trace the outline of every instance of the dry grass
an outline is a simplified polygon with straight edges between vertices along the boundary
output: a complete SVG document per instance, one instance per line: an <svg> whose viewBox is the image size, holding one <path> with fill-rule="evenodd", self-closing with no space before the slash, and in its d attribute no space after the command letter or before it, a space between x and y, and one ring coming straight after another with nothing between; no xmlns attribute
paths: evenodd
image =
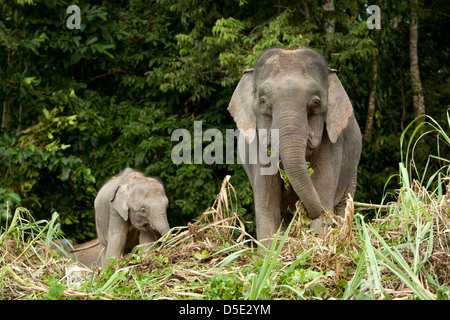
<svg viewBox="0 0 450 320"><path fill-rule="evenodd" d="M26 209L20 209L13 223L0 235L0 294L2 299L41 299L45 298L110 299L195 299L223 298L224 291L237 287L231 298L242 298L248 295L253 278L262 272L261 261L269 255L259 256L241 218L237 213L237 200L236 193L227 176L212 207L201 215L197 222L184 227L174 227L147 252L136 251L101 273L87 269L57 254L49 248L47 240L52 238L52 223L34 222ZM268 275L264 297L282 299L315 299L319 298L352 299L415 299L421 293L430 298L448 298L450 283L450 190L440 199L416 185L413 189L401 190L397 202L388 205L389 212L368 223L355 209L352 198L348 200L344 218L328 213L324 216L326 231L324 236L319 236L308 229L308 222L304 215L298 215L287 238ZM409 282L391 270L388 265L399 266L398 257L387 254L387 248L396 252L407 262L405 274L411 275ZM316 276L297 281L300 272L312 272Z"/></svg>

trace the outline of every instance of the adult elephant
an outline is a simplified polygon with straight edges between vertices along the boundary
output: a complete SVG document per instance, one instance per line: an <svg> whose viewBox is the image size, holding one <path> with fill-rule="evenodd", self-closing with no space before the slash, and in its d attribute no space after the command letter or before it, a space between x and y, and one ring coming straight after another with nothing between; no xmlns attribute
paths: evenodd
<svg viewBox="0 0 450 320"><path fill-rule="evenodd" d="M264 175L261 169L265 166L259 161L254 164L249 163L249 147L245 148L244 168L250 180L254 195L256 220L257 240L272 238L281 223L281 212L295 208L295 202L300 198L305 207L309 218L314 220L311 225L320 232L320 218L323 207L340 215L344 215L345 201L348 194L355 195L357 168L361 151L361 133L355 118L350 100L335 71L329 68L324 58L313 49L305 48L290 50L279 48L272 48L263 52L252 69L245 71L233 94L228 109L247 142L261 138L253 133L262 129L279 131L279 156L291 186L291 191L283 188L279 173ZM306 163L309 162L314 172L310 177ZM265 140L273 144L270 133ZM258 146L264 145L262 141L257 141Z"/></svg>
<svg viewBox="0 0 450 320"><path fill-rule="evenodd" d="M112 178L100 189L94 202L96 227L101 249L100 265L105 268L107 264L107 259L111 257L121 257L127 248L131 248L138 244L149 243L157 240L158 234L163 235L168 232L170 228L166 213L168 202L162 183L156 178L148 177L128 167L117 176Z"/></svg>

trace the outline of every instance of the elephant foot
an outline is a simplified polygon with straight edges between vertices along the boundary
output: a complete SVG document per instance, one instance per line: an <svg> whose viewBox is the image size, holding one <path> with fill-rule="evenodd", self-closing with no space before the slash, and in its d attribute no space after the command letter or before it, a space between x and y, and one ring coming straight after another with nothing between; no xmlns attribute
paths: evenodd
<svg viewBox="0 0 450 320"><path fill-rule="evenodd" d="M317 234L321 237L324 237L326 234L327 228L323 220L321 215L320 217L313 220L310 220L310 228Z"/></svg>

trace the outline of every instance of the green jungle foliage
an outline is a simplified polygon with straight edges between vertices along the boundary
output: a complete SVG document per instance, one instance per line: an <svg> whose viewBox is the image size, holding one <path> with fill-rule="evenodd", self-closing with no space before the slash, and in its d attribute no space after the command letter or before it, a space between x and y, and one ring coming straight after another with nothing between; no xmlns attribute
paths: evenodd
<svg viewBox="0 0 450 320"><path fill-rule="evenodd" d="M267 48L277 46L292 48L307 46L314 48L326 58L331 68L335 68L352 101L360 128L364 132L373 75L372 60L377 59L378 74L373 139L364 142L355 201L380 203L388 176L398 172L400 158L399 139L404 128L414 119L409 69L409 42L410 2L401 0L380 0L382 30L367 29L367 0L335 0L335 13L324 12L322 2L308 0L302 1L235 0L223 1L173 0L133 1L76 1L81 9L81 30L66 28L68 1L44 0L1 0L0 5L0 102L1 116L0 143L0 215L3 223L6 218L6 203L28 207L36 219L49 219L53 212L58 211L65 236L80 242L95 237L93 204L97 191L108 179L128 166L163 179L170 202L168 213L170 225L185 225L211 205L226 174L231 174L245 220L252 220L252 194L249 182L241 165L172 164L170 151L178 142L170 141L173 129L184 128L193 133L194 121L203 121L203 130L236 128L226 109L233 91L244 69L252 67L260 53ZM419 1L419 63L427 113L441 123L445 120L450 96L448 31L450 26L448 1ZM329 19L335 19L334 36L327 41L324 22ZM415 164L425 166L428 143L421 143L422 159ZM398 187L398 181L391 181L385 188L392 190ZM442 167L437 159L431 166Z"/></svg>

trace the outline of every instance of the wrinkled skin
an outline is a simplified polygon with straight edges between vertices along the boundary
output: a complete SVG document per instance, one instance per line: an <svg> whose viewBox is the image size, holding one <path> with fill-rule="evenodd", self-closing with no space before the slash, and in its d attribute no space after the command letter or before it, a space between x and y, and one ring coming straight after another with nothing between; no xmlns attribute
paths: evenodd
<svg viewBox="0 0 450 320"><path fill-rule="evenodd" d="M353 113L352 105L335 72L329 68L322 56L312 49L306 48L291 50L277 48L267 50L260 56L254 68L245 72L234 92L228 108L238 127L248 142L260 137L248 134L253 129L279 129L279 156L291 186L289 190L285 188L278 173L271 175L261 175L261 163L249 164L249 150L247 146L245 155L240 154L253 189L256 219L257 239L261 240L271 238L280 225L282 213L295 210L295 203L299 198L305 206L309 218L313 220L311 224L320 234L321 230L320 216L325 208L340 215L344 215L345 201L349 193L354 197L356 182L357 167L361 151L361 133ZM310 178L305 162L309 162L314 172Z"/></svg>
<svg viewBox="0 0 450 320"><path fill-rule="evenodd" d="M168 202L162 183L154 178L147 177L133 169L127 168L117 176L111 179L100 189L94 202L96 226L101 251L100 264L102 268L106 267L108 257L121 257L126 253L126 249L139 244L149 243L158 240L158 235L163 235L168 232L170 228L166 213Z"/></svg>

